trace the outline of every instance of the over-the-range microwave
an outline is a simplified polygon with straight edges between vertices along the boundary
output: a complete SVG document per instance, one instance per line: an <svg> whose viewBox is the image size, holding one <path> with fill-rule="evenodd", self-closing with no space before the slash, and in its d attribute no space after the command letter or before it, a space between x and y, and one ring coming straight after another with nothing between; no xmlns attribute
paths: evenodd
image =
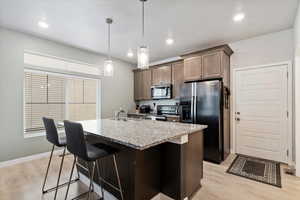
<svg viewBox="0 0 300 200"><path fill-rule="evenodd" d="M172 97L172 86L171 84L168 84L164 85L155 85L151 87L151 96L153 100L164 99L171 99Z"/></svg>

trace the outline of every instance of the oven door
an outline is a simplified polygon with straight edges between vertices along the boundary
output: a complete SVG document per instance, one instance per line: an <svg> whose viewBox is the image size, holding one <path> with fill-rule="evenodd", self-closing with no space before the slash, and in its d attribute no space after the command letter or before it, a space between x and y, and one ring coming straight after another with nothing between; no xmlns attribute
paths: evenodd
<svg viewBox="0 0 300 200"><path fill-rule="evenodd" d="M152 86L151 89L151 95L152 99L170 99L171 97L171 87L169 86Z"/></svg>

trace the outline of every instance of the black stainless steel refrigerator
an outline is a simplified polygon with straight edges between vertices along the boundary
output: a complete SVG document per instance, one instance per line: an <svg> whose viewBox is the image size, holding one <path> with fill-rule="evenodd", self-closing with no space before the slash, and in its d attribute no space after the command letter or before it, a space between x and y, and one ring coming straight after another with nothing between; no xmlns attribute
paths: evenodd
<svg viewBox="0 0 300 200"><path fill-rule="evenodd" d="M223 118L223 86L222 81L218 80L211 80L213 81L194 82L188 83L184 83L181 89L180 108L181 122L185 123L189 123L200 124L208 125L208 128L204 130L204 159L216 163L221 163L224 159L225 155L224 148Z"/></svg>

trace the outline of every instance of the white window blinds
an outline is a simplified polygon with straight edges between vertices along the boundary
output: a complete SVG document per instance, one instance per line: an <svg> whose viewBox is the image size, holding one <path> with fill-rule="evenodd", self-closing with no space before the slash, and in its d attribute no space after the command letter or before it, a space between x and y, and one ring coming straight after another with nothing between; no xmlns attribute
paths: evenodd
<svg viewBox="0 0 300 200"><path fill-rule="evenodd" d="M24 120L25 124L24 129L25 133L31 133L39 132L44 130L44 126L42 122L42 116L53 118L57 122L67 119L76 121L83 120L96 119L96 110L97 100L96 96L97 92L97 80L78 77L74 78L60 74L55 75L37 71L24 71Z"/></svg>

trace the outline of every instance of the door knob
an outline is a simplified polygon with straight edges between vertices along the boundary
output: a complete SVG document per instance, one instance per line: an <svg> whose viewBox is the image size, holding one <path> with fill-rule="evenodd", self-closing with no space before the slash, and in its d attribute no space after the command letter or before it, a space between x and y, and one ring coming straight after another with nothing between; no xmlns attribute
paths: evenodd
<svg viewBox="0 0 300 200"><path fill-rule="evenodd" d="M240 121L240 118L236 118L236 121Z"/></svg>

